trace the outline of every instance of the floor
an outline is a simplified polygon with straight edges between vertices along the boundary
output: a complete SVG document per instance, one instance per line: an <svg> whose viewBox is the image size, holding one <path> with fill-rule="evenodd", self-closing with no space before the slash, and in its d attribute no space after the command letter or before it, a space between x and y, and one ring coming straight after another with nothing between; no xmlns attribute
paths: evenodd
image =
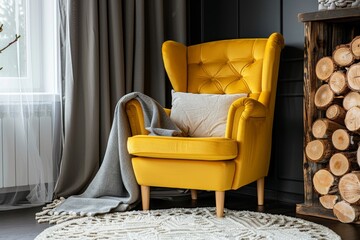
<svg viewBox="0 0 360 240"><path fill-rule="evenodd" d="M340 235L343 240L360 240L360 225L350 224L343 224L337 221L330 220L314 217L296 215L295 210L295 205L271 200L265 201L265 205L262 207L258 207L256 203L256 197L244 195L241 196L229 193L226 197L225 207L229 209L240 210L260 211L266 213L279 214L302 218L306 220L321 224L331 229L339 235ZM31 208L18 210L4 211L0 212L0 239L8 240L33 239L42 231L52 225L44 224L38 224L34 219L34 215L42 208L36 207L38 208ZM179 197L168 199L151 199L151 208L154 209L180 207L207 207L215 205L214 200L211 193L199 194L199 199L195 202L190 200L188 196L184 197Z"/></svg>

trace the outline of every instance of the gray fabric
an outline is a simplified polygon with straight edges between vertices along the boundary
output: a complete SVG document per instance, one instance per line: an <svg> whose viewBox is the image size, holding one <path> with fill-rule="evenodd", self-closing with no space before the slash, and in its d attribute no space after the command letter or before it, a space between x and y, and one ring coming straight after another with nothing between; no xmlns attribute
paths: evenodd
<svg viewBox="0 0 360 240"><path fill-rule="evenodd" d="M166 114L160 105L153 99L139 92L135 92L126 95L120 99L115 109L114 118L104 158L101 167L92 181L84 193L77 196L71 196L62 204L53 210L54 213L59 214L63 212L84 215L91 215L108 212L113 209L120 211L126 210L138 202L139 198L139 188L134 175L130 156L127 150L127 140L131 133L125 108L125 104L130 100L136 98L140 103L143 109L145 121L145 126L151 135L160 135L169 136L180 135L181 132Z"/></svg>
<svg viewBox="0 0 360 240"><path fill-rule="evenodd" d="M155 99L164 106L171 89L166 89L166 80L161 55L161 43L168 39L184 42L186 38L186 1L182 0L165 1L161 0L58 0L60 12L61 76L62 80L64 105L63 116L63 136L64 142L59 176L55 189L55 197L66 196L83 192L97 172L104 156L113 118L113 110L121 96L134 91L141 92Z"/></svg>

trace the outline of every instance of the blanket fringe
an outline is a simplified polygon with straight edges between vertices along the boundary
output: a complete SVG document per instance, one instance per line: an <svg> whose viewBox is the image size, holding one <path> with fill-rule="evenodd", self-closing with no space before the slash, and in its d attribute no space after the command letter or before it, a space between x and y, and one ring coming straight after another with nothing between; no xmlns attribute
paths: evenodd
<svg viewBox="0 0 360 240"><path fill-rule="evenodd" d="M42 208L42 211L35 214L35 219L36 219L38 223L42 223L57 224L65 222L70 220L85 217L79 215L68 213L64 213L58 214L53 212L53 208L54 209L65 201L65 198L61 197L58 199L56 199Z"/></svg>

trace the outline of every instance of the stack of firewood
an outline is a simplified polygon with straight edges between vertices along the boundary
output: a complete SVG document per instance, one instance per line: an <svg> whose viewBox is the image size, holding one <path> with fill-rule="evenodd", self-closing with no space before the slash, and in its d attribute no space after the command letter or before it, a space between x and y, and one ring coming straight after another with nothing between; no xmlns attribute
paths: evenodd
<svg viewBox="0 0 360 240"><path fill-rule="evenodd" d="M360 220L360 117L360 36L353 39L350 43L337 46L332 55L321 58L317 63L315 71L317 78L321 80L323 84L317 89L314 99L314 104L321 112L320 116L324 116L314 121L312 128L312 133L315 139L306 144L305 151L307 158L311 161L319 164L322 168L314 173L313 180L314 189L320 194L319 201L324 208L333 210L334 215L342 222L348 223Z"/></svg>

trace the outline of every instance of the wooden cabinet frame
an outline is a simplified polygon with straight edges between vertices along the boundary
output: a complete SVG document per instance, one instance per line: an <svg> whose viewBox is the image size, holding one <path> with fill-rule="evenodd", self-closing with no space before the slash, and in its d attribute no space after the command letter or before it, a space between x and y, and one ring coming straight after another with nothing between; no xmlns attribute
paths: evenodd
<svg viewBox="0 0 360 240"><path fill-rule="evenodd" d="M302 13L298 15L298 20L304 23L305 42L304 45L304 104L303 108L304 112L304 150L307 143L315 139L312 135L311 130L313 122L317 119L325 116L325 112L317 109L314 104L314 98L316 90L321 84L321 81L316 78L315 71L315 66L317 61L324 56L331 56L333 51L337 45L351 42L354 37L360 35L360 8L348 8L346 9L328 10L309 13ZM300 214L322 217L332 219L337 219L333 214L332 210L328 210L322 207L319 202L319 196L313 188L312 177L317 170L324 167L319 163L315 163L308 161L304 152L303 159L304 187L304 203L297 205L296 212Z"/></svg>

